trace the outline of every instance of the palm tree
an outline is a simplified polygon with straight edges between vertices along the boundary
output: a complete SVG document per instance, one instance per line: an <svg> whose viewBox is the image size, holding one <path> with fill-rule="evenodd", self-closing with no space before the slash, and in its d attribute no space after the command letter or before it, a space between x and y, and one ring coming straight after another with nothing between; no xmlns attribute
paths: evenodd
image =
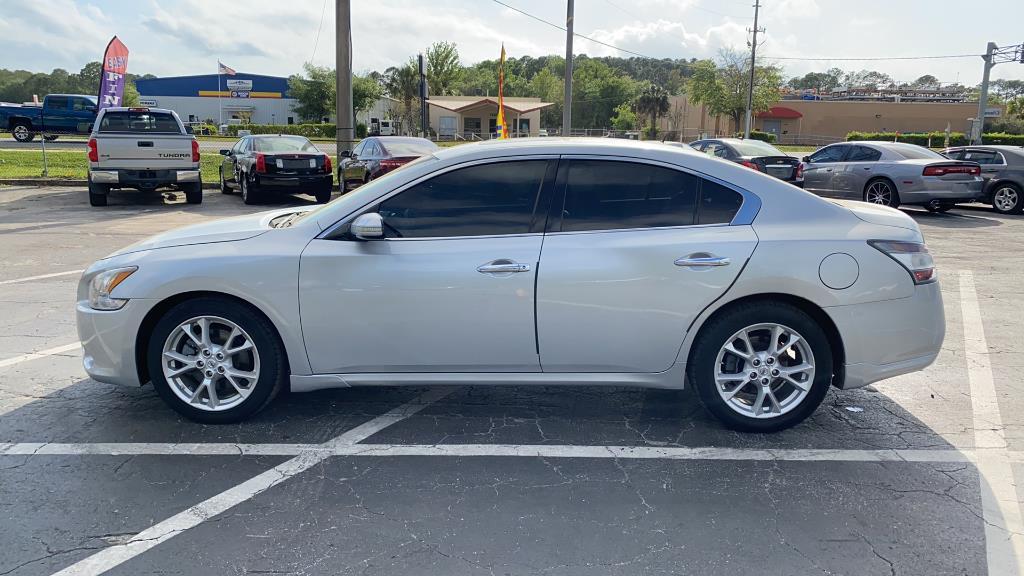
<svg viewBox="0 0 1024 576"><path fill-rule="evenodd" d="M667 114L670 108L669 96L667 91L661 87L654 84L647 84L633 100L633 110L639 116L650 118L649 139L655 139L657 135L657 119Z"/></svg>

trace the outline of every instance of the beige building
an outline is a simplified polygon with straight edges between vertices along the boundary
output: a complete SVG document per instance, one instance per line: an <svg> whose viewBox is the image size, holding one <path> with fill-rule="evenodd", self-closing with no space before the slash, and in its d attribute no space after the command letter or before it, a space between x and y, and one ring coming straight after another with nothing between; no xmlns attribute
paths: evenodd
<svg viewBox="0 0 1024 576"><path fill-rule="evenodd" d="M919 132L944 131L948 125L953 132L969 132L971 118L977 117L977 103L836 101L822 100L782 100L768 111L757 114L754 124L755 129L775 133L779 143L818 145L845 139L847 133L853 131L876 132ZM660 120L659 127L670 138L686 141L698 138L702 133L711 136L731 136L740 130L728 116L711 116L703 106L690 104L686 96L672 96L669 114ZM1000 117L1005 111L1000 107L992 106L986 117Z"/></svg>
<svg viewBox="0 0 1024 576"><path fill-rule="evenodd" d="M463 96L439 96L428 99L430 128L435 131L440 139L489 139L495 132L498 107L497 97ZM505 97L504 101L506 121L511 133L526 136L537 136L540 126L540 112L542 108L553 105L536 98L514 97Z"/></svg>

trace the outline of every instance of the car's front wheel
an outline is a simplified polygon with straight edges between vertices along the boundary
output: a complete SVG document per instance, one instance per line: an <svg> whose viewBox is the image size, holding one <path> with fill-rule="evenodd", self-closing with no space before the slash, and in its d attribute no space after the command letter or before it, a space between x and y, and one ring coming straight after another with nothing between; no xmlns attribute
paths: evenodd
<svg viewBox="0 0 1024 576"><path fill-rule="evenodd" d="M226 298L202 297L181 303L173 307L158 321L151 335L146 353L149 372L157 392L175 411L192 420L214 424L238 422L256 413L268 404L285 385L288 372L284 349L273 327L266 318L244 304Z"/></svg>
<svg viewBox="0 0 1024 576"><path fill-rule="evenodd" d="M992 200L993 207L996 212L1004 214L1020 214L1024 209L1024 193L1019 186L1011 183L1004 183L999 185L993 193Z"/></svg>
<svg viewBox="0 0 1024 576"><path fill-rule="evenodd" d="M797 307L781 302L763 301L737 305L713 319L701 331L694 345L688 365L688 377L705 406L730 429L749 432L775 432L798 424L814 412L826 395L833 372L833 357L827 336L815 320Z"/></svg>

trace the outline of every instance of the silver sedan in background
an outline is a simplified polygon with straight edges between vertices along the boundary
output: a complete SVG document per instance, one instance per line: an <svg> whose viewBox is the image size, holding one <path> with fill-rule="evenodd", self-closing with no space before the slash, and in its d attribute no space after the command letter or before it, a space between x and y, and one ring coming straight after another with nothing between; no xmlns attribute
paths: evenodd
<svg viewBox="0 0 1024 576"><path fill-rule="evenodd" d="M194 420L212 423L236 422L254 414L288 386L292 391L351 386L450 384L616 385L679 389L688 381L711 412L733 429L766 432L794 426L815 411L830 387L853 388L929 366L939 353L946 325L934 265L917 224L905 214L885 207L827 201L762 173L688 149L621 140L540 138L470 144L434 152L317 209L284 209L201 224L163 233L96 262L84 273L78 289L77 318L86 371L98 381L138 386L149 381L172 408Z"/></svg>
<svg viewBox="0 0 1024 576"><path fill-rule="evenodd" d="M957 204L978 201L984 196L981 168L977 163L952 160L932 150L914 144L867 141L852 141L828 145L803 158L804 188L819 195L858 200L893 207L904 205L921 205L934 212L945 212Z"/></svg>

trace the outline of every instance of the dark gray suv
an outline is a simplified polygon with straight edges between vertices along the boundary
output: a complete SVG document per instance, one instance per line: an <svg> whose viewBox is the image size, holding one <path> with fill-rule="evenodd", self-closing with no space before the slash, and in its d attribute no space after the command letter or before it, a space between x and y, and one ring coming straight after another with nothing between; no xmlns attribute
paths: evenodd
<svg viewBox="0 0 1024 576"><path fill-rule="evenodd" d="M944 150L943 154L952 159L975 162L981 165L982 175L985 181L983 201L992 205L995 211L1004 214L1020 214L1024 209L1024 147L1000 145L976 146L954 147Z"/></svg>

